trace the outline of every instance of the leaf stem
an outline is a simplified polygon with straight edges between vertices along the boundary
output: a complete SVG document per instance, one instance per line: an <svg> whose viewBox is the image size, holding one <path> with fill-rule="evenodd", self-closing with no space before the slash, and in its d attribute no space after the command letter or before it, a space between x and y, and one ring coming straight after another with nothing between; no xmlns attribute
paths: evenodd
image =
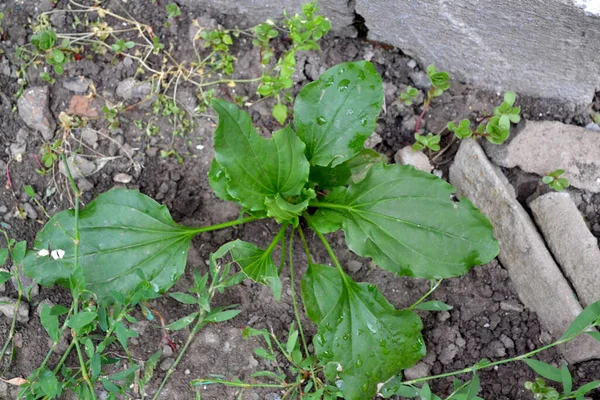
<svg viewBox="0 0 600 400"><path fill-rule="evenodd" d="M478 364L456 371L411 380L402 382L403 385L414 385L414 384L428 381L467 373L471 373L475 371L495 366L525 359L543 351L568 342L585 332L589 327L589 326L584 329L571 335L539 348L524 354L507 359L504 359L489 363L478 365Z"/></svg>
<svg viewBox="0 0 600 400"><path fill-rule="evenodd" d="M433 285L431 287L427 293L426 293L413 304L408 308L408 310L412 310L413 309L419 304L423 301L435 291L439 286L442 283L443 279L440 279Z"/></svg>
<svg viewBox="0 0 600 400"><path fill-rule="evenodd" d="M313 265L313 262L307 242L303 231L301 227L300 229L299 227L298 232L301 238L305 252L307 258L308 266Z"/></svg>
<svg viewBox="0 0 600 400"><path fill-rule="evenodd" d="M295 231L301 229L292 229L292 233L291 237L289 241L289 259L290 277L291 295L294 312L295 316L305 353L307 357L310 355L307 344L298 309L298 304L295 287L295 278L293 262L293 251L294 235ZM310 368L311 374L311 378L316 388L318 387L314 372L313 366L311 364Z"/></svg>
<svg viewBox="0 0 600 400"><path fill-rule="evenodd" d="M309 214L305 212L303 215L306 220L311 228L316 234L319 238L323 244L332 260L342 277L342 279L346 284L346 276L340 263L331 246L322 233L317 230L313 223L311 218Z"/></svg>
<svg viewBox="0 0 600 400"><path fill-rule="evenodd" d="M251 216L249 217L241 218L235 220L213 225L203 227L195 228L188 228L190 234L195 235L205 232L209 232L243 224L261 219L260 217Z"/></svg>
<svg viewBox="0 0 600 400"><path fill-rule="evenodd" d="M94 387L91 381L87 372L85 360L84 362L82 354L80 347L79 340L76 333L73 337L73 342L75 343L75 347L77 352L78 358L80 365L80 370L82 374L83 379L89 387L91 394L91 398L95 400L96 398Z"/></svg>

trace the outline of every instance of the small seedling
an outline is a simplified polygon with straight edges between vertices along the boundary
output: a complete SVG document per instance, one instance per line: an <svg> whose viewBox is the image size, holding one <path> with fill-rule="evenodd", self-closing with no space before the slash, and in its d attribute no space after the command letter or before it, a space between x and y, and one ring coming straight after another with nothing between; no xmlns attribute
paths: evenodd
<svg viewBox="0 0 600 400"><path fill-rule="evenodd" d="M129 49L132 49L135 45L136 44L132 41L128 41L126 42L122 39L118 39L115 43L111 45L112 50L117 54L123 53L124 52Z"/></svg>
<svg viewBox="0 0 600 400"><path fill-rule="evenodd" d="M448 130L454 133L458 139L462 139L467 138L472 136L473 132L470 127L470 122L467 118L460 121L458 126L452 121L448 122L447 126Z"/></svg>
<svg viewBox="0 0 600 400"><path fill-rule="evenodd" d="M105 118L109 123L109 129L113 130L115 129L120 125L118 117L118 110L117 108L113 106L105 105L102 109Z"/></svg>
<svg viewBox="0 0 600 400"><path fill-rule="evenodd" d="M414 150L423 150L426 148L432 151L439 151L440 147L439 142L440 144L441 136L439 135L435 135L429 132L427 135L423 135L416 133L414 134L416 141L412 146Z"/></svg>
<svg viewBox="0 0 600 400"><path fill-rule="evenodd" d="M413 100L415 100L419 93L419 90L409 85L405 91L401 93L400 97L402 101L403 101L405 105L409 106L413 104Z"/></svg>
<svg viewBox="0 0 600 400"><path fill-rule="evenodd" d="M431 97L437 97L442 95L444 91L448 90L450 86L450 78L448 72L438 72L435 65L429 65L426 70L428 76L432 87L430 90L431 94Z"/></svg>
<svg viewBox="0 0 600 400"><path fill-rule="evenodd" d="M554 171L550 172L542 178L542 182L547 185L554 190L559 192L564 189L569 187L569 183L568 179L559 177L565 173L565 170L559 169Z"/></svg>
<svg viewBox="0 0 600 400"><path fill-rule="evenodd" d="M166 10L168 15L168 19L173 19L181 15L181 12L179 6L175 3L170 3L166 5Z"/></svg>

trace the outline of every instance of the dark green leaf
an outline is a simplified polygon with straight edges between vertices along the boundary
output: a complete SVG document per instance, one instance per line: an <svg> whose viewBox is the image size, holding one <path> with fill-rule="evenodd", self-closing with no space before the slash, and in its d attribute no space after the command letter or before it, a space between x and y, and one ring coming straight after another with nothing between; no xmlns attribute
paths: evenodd
<svg viewBox="0 0 600 400"><path fill-rule="evenodd" d="M596 331L588 331L586 333L595 339L600 342L600 332Z"/></svg>
<svg viewBox="0 0 600 400"><path fill-rule="evenodd" d="M141 367L140 365L134 365L133 367L127 368L129 369L114 374L107 377L113 381L120 381L125 380L133 375L133 373Z"/></svg>
<svg viewBox="0 0 600 400"><path fill-rule="evenodd" d="M199 313L195 312L178 320L168 325L164 328L169 329L175 331L180 330L186 327L192 323L195 320Z"/></svg>
<svg viewBox="0 0 600 400"><path fill-rule="evenodd" d="M420 303L415 307L415 309L431 311L447 311L453 309L453 307L443 302L439 301L430 301L426 302Z"/></svg>
<svg viewBox="0 0 600 400"><path fill-rule="evenodd" d="M181 292L175 292L173 293L169 293L169 296L181 303L190 305L198 303L197 298L189 294Z"/></svg>
<svg viewBox="0 0 600 400"><path fill-rule="evenodd" d="M218 163L216 159L213 159L208 173L209 183L215 194L219 198L229 201L234 201L234 199L227 191L227 178L224 170Z"/></svg>
<svg viewBox="0 0 600 400"><path fill-rule="evenodd" d="M408 310L398 311L393 308L374 285L363 283L356 284L347 274L342 275L336 269L322 265L311 265L302 280L302 295L308 316L318 324L318 332L314 341L316 353L322 363L332 362L341 364L338 384L345 397L349 399L363 399L370 398L376 393L378 384L386 381L400 370L411 367L424 356L425 350L421 334L422 322L416 314Z"/></svg>
<svg viewBox="0 0 600 400"><path fill-rule="evenodd" d="M311 167L309 181L318 184L320 190L326 190L341 186L344 186L353 182L358 182L364 178L370 168L387 160L385 156L371 149L363 149L350 159L332 168L328 167L315 166Z"/></svg>
<svg viewBox="0 0 600 400"><path fill-rule="evenodd" d="M50 398L54 398L61 393L61 386L53 372L47 369L41 372L39 378L39 382L40 386L44 393Z"/></svg>
<svg viewBox="0 0 600 400"><path fill-rule="evenodd" d="M302 212L308 208L309 200L316 197L316 194L311 188L312 196L299 203L295 204L290 203L278 194L273 199L269 198L265 200L265 204L267 212L267 216L274 218L279 225L284 222L293 220L302 214Z"/></svg>
<svg viewBox="0 0 600 400"><path fill-rule="evenodd" d="M219 115L219 123L214 135L214 147L216 160L226 173L227 178L226 191L242 205L250 210L263 210L265 199L280 194L284 196L293 196L298 195L308 179L309 171L309 165L304 154L305 146L289 126L274 132L271 139L266 139L256 133L252 125L250 116L245 112L240 110L234 105L219 99L213 99L211 105Z"/></svg>
<svg viewBox="0 0 600 400"><path fill-rule="evenodd" d="M53 342L57 342L60 338L59 325L58 317L52 314L52 308L48 304L44 304L41 309L40 316L41 323L44 328L47 332Z"/></svg>
<svg viewBox="0 0 600 400"><path fill-rule="evenodd" d="M499 250L497 241L493 238L493 227L487 218L466 199L451 201L455 189L446 182L434 176L408 166L392 165L375 165L368 173L365 179L346 188L338 188L332 192L321 202L310 203L320 208L314 216L315 226L330 232L340 221L345 234L348 247L362 257L371 257L380 267L401 275L425 278L445 278L464 274L470 267L488 262L496 256Z"/></svg>
<svg viewBox="0 0 600 400"><path fill-rule="evenodd" d="M203 321L208 322L221 322L229 320L234 318L242 311L240 310L225 310L227 311L223 311L212 313L208 313Z"/></svg>
<svg viewBox="0 0 600 400"><path fill-rule="evenodd" d="M596 380L588 383L582 386L574 392L577 394L582 396L595 389L600 388L600 380Z"/></svg>
<svg viewBox="0 0 600 400"><path fill-rule="evenodd" d="M73 329L78 332L84 327L94 321L97 316L97 312L85 311L84 312L80 312L72 316L68 321L67 326Z"/></svg>
<svg viewBox="0 0 600 400"><path fill-rule="evenodd" d="M556 382L562 382L562 374L560 369L546 363L539 361L531 359L524 359L523 361L538 374L542 377Z"/></svg>
<svg viewBox="0 0 600 400"><path fill-rule="evenodd" d="M386 156L375 151L371 149L363 149L351 159L347 161L349 168L350 166L352 181L356 183L364 179L368 171L374 166L378 164L385 163L387 160Z"/></svg>
<svg viewBox="0 0 600 400"><path fill-rule="evenodd" d="M255 348L254 351L255 354L261 358L272 361L273 359L274 361L275 357L273 353L263 348Z"/></svg>
<svg viewBox="0 0 600 400"><path fill-rule="evenodd" d="M306 155L311 165L328 166L333 167L351 158L363 148L364 141L372 134L383 103L383 87L381 78L372 64L366 61L338 64L321 75L318 80L305 86L296 98L294 108L294 122L298 135L306 144Z"/></svg>
<svg viewBox="0 0 600 400"><path fill-rule="evenodd" d="M124 325L122 321L117 322L116 331L116 335L118 340L124 349L127 350L127 342L129 338L136 337L138 336L138 333L134 330L128 328Z"/></svg>
<svg viewBox="0 0 600 400"><path fill-rule="evenodd" d="M414 387L402 384L402 377L397 375L390 379L381 387L380 392L384 398L388 398L395 395L407 398L412 398L419 397L419 390Z"/></svg>
<svg viewBox="0 0 600 400"><path fill-rule="evenodd" d="M97 379L101 372L101 368L102 364L101 361L101 357L99 353L94 353L90 359L90 364L91 376L93 380Z"/></svg>
<svg viewBox="0 0 600 400"><path fill-rule="evenodd" d="M581 331L592 324L600 318L600 299L585 308L576 318L570 325L560 339L563 339Z"/></svg>
<svg viewBox="0 0 600 400"><path fill-rule="evenodd" d="M97 294L102 301L112 301L111 292L129 296L136 288L141 281L135 270L141 269L154 289L161 292L168 290L183 272L186 264L187 250L193 235L190 230L173 222L166 207L137 191L124 189L114 189L99 196L80 212L79 228L81 236L79 254L79 264L82 269L87 289ZM66 282L73 272L73 261L74 249L73 240L74 210L65 210L54 216L37 236L35 243L35 249L60 249L65 251L64 258L39 257L36 251L30 251L24 261L24 272L41 284L48 285Z"/></svg>
<svg viewBox="0 0 600 400"><path fill-rule="evenodd" d="M84 342L84 351L90 360L93 355L95 350L94 347L92 340L88 337L87 337Z"/></svg>

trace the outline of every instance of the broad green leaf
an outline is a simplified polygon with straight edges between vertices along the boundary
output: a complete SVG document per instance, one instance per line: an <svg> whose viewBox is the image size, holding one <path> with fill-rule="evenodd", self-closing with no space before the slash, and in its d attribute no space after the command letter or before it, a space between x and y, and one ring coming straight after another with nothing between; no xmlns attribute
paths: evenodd
<svg viewBox="0 0 600 400"><path fill-rule="evenodd" d="M135 365L125 370L108 376L108 380L109 379L113 381L121 381L125 380L133 375L135 371L139 369L142 365Z"/></svg>
<svg viewBox="0 0 600 400"><path fill-rule="evenodd" d="M84 327L94 321L97 316L97 312L86 311L80 312L72 316L69 320L67 326L78 332Z"/></svg>
<svg viewBox="0 0 600 400"><path fill-rule="evenodd" d="M272 113L273 117L281 124L283 125L287 119L288 114L288 110L287 106L281 103L277 103L273 108Z"/></svg>
<svg viewBox="0 0 600 400"><path fill-rule="evenodd" d="M225 171L218 163L216 159L213 159L208 173L209 183L215 194L219 198L229 201L234 201L234 199L227 191L227 179Z"/></svg>
<svg viewBox="0 0 600 400"><path fill-rule="evenodd" d="M504 102L508 104L508 105L512 107L514 104L516 99L516 95L514 92L510 91L504 94Z"/></svg>
<svg viewBox="0 0 600 400"><path fill-rule="evenodd" d="M181 292L175 292L173 293L169 293L169 296L181 303L190 305L192 304L196 304L198 303L197 298L189 294Z"/></svg>
<svg viewBox="0 0 600 400"><path fill-rule="evenodd" d="M588 383L582 386L574 392L578 395L582 396L595 389L600 388L600 380L596 380Z"/></svg>
<svg viewBox="0 0 600 400"><path fill-rule="evenodd" d="M118 340L122 347L126 350L128 349L127 344L129 338L136 337L138 336L138 332L132 329L127 328L123 323L124 322L120 321L117 324L115 332Z"/></svg>
<svg viewBox="0 0 600 400"><path fill-rule="evenodd" d="M596 331L588 331L590 332L586 332L586 333L595 339L600 342L600 332Z"/></svg>
<svg viewBox="0 0 600 400"><path fill-rule="evenodd" d="M314 342L316 354L322 363L339 363L336 384L348 400L371 398L376 393L378 384L386 381L400 370L411 367L425 355L425 349L421 333L422 323L418 315L409 310L398 311L387 301L374 285L354 282L347 274L342 275L336 269L322 265L311 265L302 280L302 295L308 316L319 326Z"/></svg>
<svg viewBox="0 0 600 400"><path fill-rule="evenodd" d="M162 293L169 289L183 272L186 264L187 251L193 234L190 229L177 224L172 220L166 207L137 191L124 189L114 189L100 195L80 211L79 225L80 233L79 264L84 276L86 288L97 294L101 301L112 301L111 291L127 297L135 290L141 280L135 270L140 269L155 290ZM57 283L65 284L73 272L74 252L73 238L68 235L74 235L74 210L65 210L54 216L38 234L35 243L35 249L64 250L64 257L55 259L47 256L41 256L35 251L29 251L23 263L24 272L41 284L47 286Z"/></svg>
<svg viewBox="0 0 600 400"><path fill-rule="evenodd" d="M53 372L45 368L39 375L39 384L43 392L51 399L57 397L61 392L61 386Z"/></svg>
<svg viewBox="0 0 600 400"><path fill-rule="evenodd" d="M464 274L470 267L488 262L496 256L499 250L497 241L493 238L493 228L488 219L466 199L452 201L454 188L446 182L434 176L407 166L381 164L371 168L365 179L346 188L336 188L321 202L310 202L319 208L313 219L316 226L325 233L341 225L349 248L360 256L371 257L380 267L401 275L425 278L445 278Z"/></svg>
<svg viewBox="0 0 600 400"><path fill-rule="evenodd" d="M347 162L350 168L352 181L356 183L364 179L368 171L374 166L378 164L384 163L387 161L387 157L385 155L381 154L374 150L370 149L363 149L351 159Z"/></svg>
<svg viewBox="0 0 600 400"><path fill-rule="evenodd" d="M600 299L585 308L576 318L570 325L560 339L563 339L583 330L587 327L593 324L596 320L600 319Z"/></svg>
<svg viewBox="0 0 600 400"><path fill-rule="evenodd" d="M52 308L48 304L44 304L41 309L40 316L41 323L44 328L47 332L53 342L58 342L60 338L59 325L58 317L51 314Z"/></svg>
<svg viewBox="0 0 600 400"><path fill-rule="evenodd" d="M264 284L268 284L268 279L278 275L278 269L271 256L273 249L269 250L263 250L251 243L238 240L231 242L231 246L229 250L232 258L246 275L253 280Z"/></svg>
<svg viewBox="0 0 600 400"><path fill-rule="evenodd" d="M537 360L531 359L523 359L524 362L538 374L542 377L556 382L562 382L562 374L560 369L546 363Z"/></svg>
<svg viewBox="0 0 600 400"><path fill-rule="evenodd" d="M101 362L101 357L99 353L94 353L90 359L90 365L91 375L94 380L100 375L102 363Z"/></svg>
<svg viewBox="0 0 600 400"><path fill-rule="evenodd" d="M430 301L426 302L420 303L414 308L416 309L430 311L447 311L453 309L453 307L443 302L439 301Z"/></svg>
<svg viewBox="0 0 600 400"><path fill-rule="evenodd" d="M256 133L252 125L250 116L232 104L218 99L213 99L211 105L219 116L219 123L215 132L214 141L215 158L226 174L227 178L226 188L228 193L242 205L250 210L263 210L265 199L280 194L284 196L294 196L300 194L302 188L308 180L309 165L304 154L305 146L289 126L274 132L271 139L266 139Z"/></svg>
<svg viewBox="0 0 600 400"><path fill-rule="evenodd" d="M331 68L321 75L318 80L305 86L296 98L294 106L294 123L298 135L306 144L306 155L311 165L328 166L333 167L351 158L363 148L364 141L373 133L383 102L384 92L381 78L372 64L366 61L358 61L339 64Z"/></svg>
<svg viewBox="0 0 600 400"><path fill-rule="evenodd" d="M205 322L221 322L229 320L234 318L242 311L240 310L225 310L227 311L212 312L207 314L205 318L204 317Z"/></svg>
<svg viewBox="0 0 600 400"><path fill-rule="evenodd" d="M390 379L381 387L380 391L381 395L385 398L389 398L394 395L396 395L407 398L412 398L419 397L419 390L414 387L402 384L402 377L397 375Z"/></svg>

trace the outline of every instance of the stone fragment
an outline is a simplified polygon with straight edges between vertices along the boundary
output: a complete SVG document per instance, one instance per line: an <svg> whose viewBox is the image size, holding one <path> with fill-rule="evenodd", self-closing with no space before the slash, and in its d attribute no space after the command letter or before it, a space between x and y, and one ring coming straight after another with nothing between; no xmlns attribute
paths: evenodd
<svg viewBox="0 0 600 400"><path fill-rule="evenodd" d="M600 133L588 130L584 128L553 121L527 121L523 129L507 144L501 146L485 143L486 152L495 163L506 168L520 167L523 171L535 173L541 176L558 169L565 170L564 177L568 179L570 184L580 189L589 190L593 192L600 192Z"/></svg>
<svg viewBox="0 0 600 400"><path fill-rule="evenodd" d="M166 358L160 363L159 367L161 370L166 372L167 371L171 368L174 363L175 360L173 358L169 357L167 358Z"/></svg>
<svg viewBox="0 0 600 400"><path fill-rule="evenodd" d="M112 177L114 182L126 184L131 182L133 178L131 175L123 173L119 173Z"/></svg>
<svg viewBox="0 0 600 400"><path fill-rule="evenodd" d="M38 216L37 213L32 205L28 203L24 203L23 205L23 209L27 215L28 218L36 220Z"/></svg>
<svg viewBox="0 0 600 400"><path fill-rule="evenodd" d="M428 157L421 151L417 151L413 150L411 146L406 146L398 151L395 155L394 159L397 164L406 165L411 165L417 169L427 172L431 172L433 168L430 162Z"/></svg>
<svg viewBox="0 0 600 400"><path fill-rule="evenodd" d="M16 306L17 300L7 297L0 297L0 313L4 314L7 318L11 319L15 317ZM22 300L18 307L17 316L17 321L24 323L29 322L29 308L27 303Z"/></svg>
<svg viewBox="0 0 600 400"><path fill-rule="evenodd" d="M94 185L88 180L84 178L81 178L77 180L77 182L78 188L82 191L89 191L94 188Z"/></svg>
<svg viewBox="0 0 600 400"><path fill-rule="evenodd" d="M579 299L584 307L600 299L600 251L597 240L589 230L581 214L568 193L551 192L539 197L529 204L537 223L540 228L545 239L555 258L577 293Z"/></svg>
<svg viewBox="0 0 600 400"><path fill-rule="evenodd" d="M404 378L407 380L410 380L422 378L429 376L431 371L431 366L422 361L414 366L403 371Z"/></svg>
<svg viewBox="0 0 600 400"><path fill-rule="evenodd" d="M116 91L116 94L120 97L126 100L141 99L151 94L152 88L152 84L149 82L140 82L132 78L128 78L118 84Z"/></svg>
<svg viewBox="0 0 600 400"><path fill-rule="evenodd" d="M362 267L362 263L360 261L356 260L351 260L347 262L347 267L349 271L355 273L359 271Z"/></svg>
<svg viewBox="0 0 600 400"><path fill-rule="evenodd" d="M511 194L477 142L470 140L463 140L454 162L450 169L450 182L491 220L495 235L500 243L499 260L507 270L522 302L537 313L543 325L557 338L561 336L570 324L583 309L575 298L569 285L546 247L536 227L527 213ZM600 343L587 335L583 335L573 341L565 344L560 348L565 358L572 363L579 362L600 357Z"/></svg>
<svg viewBox="0 0 600 400"><path fill-rule="evenodd" d="M92 101L89 97L85 96L78 95L74 95L71 99L68 111L66 112L69 114L73 114L82 117L91 118L95 118L99 116L98 110L92 105Z"/></svg>
<svg viewBox="0 0 600 400"><path fill-rule="evenodd" d="M56 125L48 107L49 105L49 90L47 86L45 87L33 87L25 90L17 102L19 115L23 120L27 126L41 133L42 137L47 141L51 141L54 135L54 130Z"/></svg>
<svg viewBox="0 0 600 400"><path fill-rule="evenodd" d="M67 159L67 163L72 176L75 179L77 179L91 175L96 169L96 164L82 156L78 155L72 155ZM65 168L64 163L59 163L59 170L63 175L68 176L67 172Z"/></svg>
<svg viewBox="0 0 600 400"><path fill-rule="evenodd" d="M88 79L82 76L77 77L68 77L64 79L62 83L63 87L77 94L85 94L89 87L92 82Z"/></svg>
<svg viewBox="0 0 600 400"><path fill-rule="evenodd" d="M96 148L98 147L98 135L94 129L88 128L86 127L81 130L81 137L84 142L88 145L95 149Z"/></svg>

